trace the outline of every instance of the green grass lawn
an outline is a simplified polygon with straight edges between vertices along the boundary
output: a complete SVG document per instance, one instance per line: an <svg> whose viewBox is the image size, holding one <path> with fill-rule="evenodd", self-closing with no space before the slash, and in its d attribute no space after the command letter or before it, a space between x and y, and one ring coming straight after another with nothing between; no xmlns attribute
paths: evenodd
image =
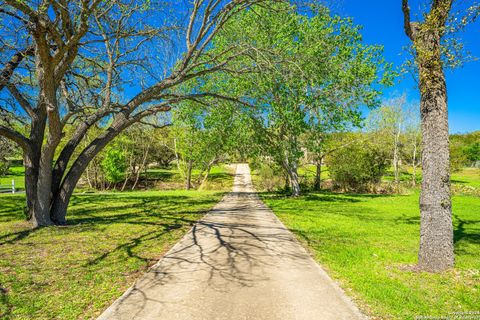
<svg viewBox="0 0 480 320"><path fill-rule="evenodd" d="M157 168L148 169L144 177L149 180L153 180L161 182L161 188L183 188L184 184L184 181L177 167L173 166L167 169ZM231 178L234 172L225 165L217 165L212 167L207 181L206 185L202 186L202 190L230 190L232 186L233 181ZM195 168L192 172L192 182L195 183L197 178L201 171Z"/></svg>
<svg viewBox="0 0 480 320"><path fill-rule="evenodd" d="M416 264L419 239L419 226L418 193L406 196L396 195L346 195L326 193L304 195L295 199L273 194L261 194L264 201L310 250L318 262L324 266L332 277L338 280L347 291L369 315L382 319L413 319L417 316L426 315L446 315L450 312L471 311L478 311L480 303L480 198L471 196L457 196L453 198L453 207L455 230L456 269L440 274L416 273L409 271L405 266Z"/></svg>
<svg viewBox="0 0 480 320"><path fill-rule="evenodd" d="M22 166L13 166L9 168L9 174L5 176L1 176L0 179L0 185L4 186L5 185L11 186L13 180L15 181L15 185L16 189L24 189L24 167Z"/></svg>
<svg viewBox="0 0 480 320"><path fill-rule="evenodd" d="M451 180L453 184L459 184L473 187L478 188L480 188L480 168L464 168L458 172L453 172L451 175Z"/></svg>
<svg viewBox="0 0 480 320"><path fill-rule="evenodd" d="M314 165L308 164L310 165L306 165L299 167L298 172L299 175L302 180L306 183L308 183L313 184L315 179L316 173L316 166ZM321 177L322 181L324 181L330 179L328 168L328 167L324 165L322 166Z"/></svg>
<svg viewBox="0 0 480 320"><path fill-rule="evenodd" d="M480 188L480 168L465 167L460 170L451 173L451 181L452 185L471 186L469 187ZM403 167L400 173L400 181L408 183L411 183L412 179L411 175L413 171L411 167ZM394 175L393 170L391 167L386 173L383 178L384 181L388 181L390 182L394 181ZM417 168L416 177L417 184L420 185L421 184L422 174L421 168Z"/></svg>
<svg viewBox="0 0 480 320"><path fill-rule="evenodd" d="M156 186L154 186L150 189L179 189L183 188L184 184L183 178L178 170L174 165L173 167L167 169L157 168L148 169L143 178L152 181L156 181L161 182ZM225 165L221 164L212 167L209 177L206 183L202 188L202 190L230 190L233 182L232 175L233 175L233 171ZM0 185L5 186L11 186L13 179L17 190L24 190L24 166L11 166L8 175L0 177ZM192 173L192 179L194 182L200 172L197 168ZM85 184L81 189L88 190L87 186Z"/></svg>
<svg viewBox="0 0 480 320"><path fill-rule="evenodd" d="M151 265L169 248L182 237L192 224L196 221L221 198L222 193L213 191L146 191L122 193L102 193L75 195L67 217L69 225L65 227L54 227L32 230L22 215L24 195L0 195L0 319L80 319L94 318L129 287L137 277Z"/></svg>

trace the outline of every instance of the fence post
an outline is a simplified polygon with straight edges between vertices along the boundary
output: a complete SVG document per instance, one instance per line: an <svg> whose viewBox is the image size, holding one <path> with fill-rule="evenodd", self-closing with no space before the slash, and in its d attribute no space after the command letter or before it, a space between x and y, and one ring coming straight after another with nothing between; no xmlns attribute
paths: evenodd
<svg viewBox="0 0 480 320"><path fill-rule="evenodd" d="M12 179L12 194L15 194L15 190L16 192L15 187L15 181L16 180Z"/></svg>

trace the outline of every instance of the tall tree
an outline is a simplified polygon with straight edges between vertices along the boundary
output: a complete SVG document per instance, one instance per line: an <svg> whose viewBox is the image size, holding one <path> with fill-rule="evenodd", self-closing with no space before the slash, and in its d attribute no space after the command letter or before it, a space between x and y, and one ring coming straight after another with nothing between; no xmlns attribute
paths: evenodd
<svg viewBox="0 0 480 320"><path fill-rule="evenodd" d="M406 115L406 122L404 142L405 146L405 153L404 158L409 162L412 169L412 179L411 183L414 188L417 183L417 169L421 161L421 156L420 158L421 150L421 129L420 124L419 109L416 104L412 104L407 110Z"/></svg>
<svg viewBox="0 0 480 320"><path fill-rule="evenodd" d="M454 252L450 181L449 136L447 104L447 91L442 58L442 38L445 34L447 20L450 14L453 0L432 0L429 13L424 14L424 22L412 22L408 0L402 0L405 33L413 43L416 67L418 68L419 86L421 96L420 107L422 134L422 169L423 174L420 201L421 220L420 225L420 244L418 258L418 264L420 268L429 271L442 271L454 266Z"/></svg>
<svg viewBox="0 0 480 320"><path fill-rule="evenodd" d="M394 181L398 189L400 180L401 146L402 148L401 137L404 130L406 119L406 113L405 109L406 101L406 96L402 94L402 96L390 99L384 102L381 107L373 111L369 116L369 121L372 128L379 136L380 134L379 140L388 143L388 147L387 148L391 150L391 162L394 173Z"/></svg>
<svg viewBox="0 0 480 320"><path fill-rule="evenodd" d="M236 62L237 69L242 70L251 69L255 70L242 76L229 77L226 74L224 81L216 81L217 86L223 86L221 90L228 92L232 91L248 97L247 101L254 106L250 113L256 138L254 146L260 150L259 154L272 158L283 170L288 180L294 196L300 194L300 185L297 170L304 148L300 138L313 125L318 132L327 132L335 127L340 127L345 123L357 122L360 117L359 106L364 105L372 106L376 105L379 90L374 85L388 80L382 77L384 68L388 68L382 57L381 48L362 44L359 29L349 20L334 16L324 7L316 7L308 14L304 14L297 8L284 3L276 6L274 10L255 10L249 11L232 19L213 44L214 50L223 51L228 43L241 43L241 48L249 48L251 54Z"/></svg>
<svg viewBox="0 0 480 320"><path fill-rule="evenodd" d="M186 101L173 111L172 128L172 132L175 138L175 142L177 157L177 165L185 181L185 188L188 190L194 186L202 186L207 180L213 165L223 158L226 153L234 148L239 139L238 138L242 121L242 114L237 112L233 104L223 101L211 101L207 104L203 104L196 102ZM192 181L192 171L195 167L199 171L196 181Z"/></svg>
<svg viewBox="0 0 480 320"><path fill-rule="evenodd" d="M125 129L151 115L169 111L172 105L187 99L197 99L216 94L209 92L176 92L179 85L202 75L228 70L229 63L244 52L232 49L237 45L232 43L230 49L214 54L206 54L211 41L226 22L234 15L260 0L194 0L188 8L191 17L183 24L183 13L175 15L171 7L179 3L124 0L103 1L99 0L46 1L2 0L0 13L2 41L1 47L0 94L8 102L1 105L0 135L14 141L23 149L26 178L27 209L34 227L66 223L66 211L75 186L88 165L101 150ZM84 138L93 126L103 129L85 146L81 145ZM76 129L66 142L64 132L69 125ZM134 88L136 94L125 95L127 85ZM183 34L183 40L179 40L178 34ZM171 57L170 52L179 52Z"/></svg>

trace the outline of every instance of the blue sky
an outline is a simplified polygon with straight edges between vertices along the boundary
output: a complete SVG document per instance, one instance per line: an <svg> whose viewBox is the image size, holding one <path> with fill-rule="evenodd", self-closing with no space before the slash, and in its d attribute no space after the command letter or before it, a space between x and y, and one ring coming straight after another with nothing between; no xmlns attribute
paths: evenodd
<svg viewBox="0 0 480 320"><path fill-rule="evenodd" d="M340 0L334 7L334 12L344 16L349 16L353 18L354 22L363 26L362 34L366 43L383 45L385 50L385 57L399 67L407 57L406 53L402 53L409 40L405 35L403 29L403 15L401 9L401 0ZM447 86L449 102L450 133L460 133L480 130L480 60L464 64L463 67L447 71ZM480 23L478 22L469 26L461 36L466 48L476 57L480 59ZM411 76L406 75L391 89L385 91L386 98L394 92L401 93L406 93L410 101L419 101L418 90ZM410 0L413 13L419 8L420 3L425 3L425 0Z"/></svg>

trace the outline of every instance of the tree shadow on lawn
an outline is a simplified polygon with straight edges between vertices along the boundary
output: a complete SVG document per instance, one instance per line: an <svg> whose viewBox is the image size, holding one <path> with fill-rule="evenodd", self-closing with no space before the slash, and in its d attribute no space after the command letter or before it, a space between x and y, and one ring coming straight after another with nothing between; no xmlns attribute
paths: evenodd
<svg viewBox="0 0 480 320"><path fill-rule="evenodd" d="M274 208L291 213L299 215L309 215L321 217L322 215L329 216L336 215L348 218L354 218L368 222L386 222L395 223L395 216L387 215L382 211L370 206L357 206L356 204L367 202L369 198L379 198L392 197L392 195L350 194L341 194L322 191L323 192L307 193L297 198L291 197L283 193L261 193L262 197L266 200L286 200L273 205ZM326 204L328 205L325 207L321 205Z"/></svg>
<svg viewBox="0 0 480 320"><path fill-rule="evenodd" d="M141 177L142 180L146 180L148 181L155 180L166 181L170 181L172 180L174 176L179 175L175 172L169 171L165 170L161 170L147 171L145 175L144 173Z"/></svg>
<svg viewBox="0 0 480 320"><path fill-rule="evenodd" d="M119 244L112 249L106 251L100 255L84 264L84 267L90 266L102 263L115 253L123 251L126 252L129 258L134 258L145 263L146 266L150 266L157 261L158 257L151 258L142 256L135 252L135 248L139 247L145 242L152 242L159 239L164 235L174 230L183 228L186 222L190 225L196 222L196 220L191 220L178 218L170 223L148 223L158 226L156 230L149 231ZM111 265L116 261L110 261ZM137 224L144 224L140 222ZM183 224L178 222L184 222Z"/></svg>
<svg viewBox="0 0 480 320"><path fill-rule="evenodd" d="M468 219L470 220L460 218L457 214L453 214L454 238L455 245L461 241L472 244L480 245L480 234L473 229L474 224L480 224L480 218L477 220ZM407 216L403 213L402 216L394 219L399 223L414 225L420 225L420 216ZM460 253L468 254L465 250L456 249L456 253Z"/></svg>
<svg viewBox="0 0 480 320"><path fill-rule="evenodd" d="M0 283L0 319L9 319L10 316L13 309L13 305L9 300L8 294L8 290L4 288L3 288Z"/></svg>
<svg viewBox="0 0 480 320"><path fill-rule="evenodd" d="M453 184L460 184L465 185L469 183L468 181L460 180L456 179L452 179L449 181Z"/></svg>
<svg viewBox="0 0 480 320"><path fill-rule="evenodd" d="M10 244L18 242L24 239L30 235L31 234L41 229L42 228L31 229L33 228L27 228L29 229L22 230L15 232L13 232L3 235L0 236L0 246L7 244Z"/></svg>
<svg viewBox="0 0 480 320"><path fill-rule="evenodd" d="M181 221L189 224L194 223L197 219L189 219L181 218L180 216L198 215L204 212L191 210L192 206L214 205L216 201L209 199L196 199L186 196L181 195L175 196L169 195L147 196L131 196L119 198L114 195L102 195L101 201L90 195L86 197L82 196L77 199L75 203L79 205L87 203L92 204L99 202L112 202L116 200L122 203L117 205L101 207L88 207L83 208L79 207L70 209L67 219L67 225L91 225L98 227L111 224L120 223L143 225L158 225L154 218L165 219L171 219Z"/></svg>
<svg viewBox="0 0 480 320"><path fill-rule="evenodd" d="M67 216L67 226L57 227L66 230L73 227L72 232L78 233L88 231L105 229L108 225L117 224L149 225L160 226L164 229L171 228L175 229L179 222L190 225L196 222L197 215L204 213L201 209L197 211L189 209L193 206L214 205L217 201L209 199L197 199L182 195L140 195L136 196L121 194L94 194L90 195L79 195L73 196ZM44 228L24 228L23 230L8 233L0 236L0 245L11 244L23 240L33 233ZM0 222L25 221L22 210L19 215L16 203L6 206L2 204L0 211ZM120 204L111 206L102 206L102 203L111 203L115 201L121 202ZM162 223L155 221L157 217L162 220L171 220L171 223ZM87 207L78 207L85 204ZM189 216L196 216L190 219Z"/></svg>
<svg viewBox="0 0 480 320"><path fill-rule="evenodd" d="M366 198L370 199L381 198L395 197L400 195L382 194L370 194L348 193L337 193L326 191L319 191L315 192L307 192L303 194L296 198L291 196L288 192L261 192L257 193L262 197L260 198L277 200L282 199L290 199L295 200L295 199L307 201L337 202L350 203L363 202L367 200L361 200Z"/></svg>
<svg viewBox="0 0 480 320"><path fill-rule="evenodd" d="M395 221L398 223L406 224L411 225L419 225L420 223L420 219L419 215L412 216L408 216L405 214L403 214L399 217L395 218Z"/></svg>
<svg viewBox="0 0 480 320"><path fill-rule="evenodd" d="M18 195L0 195L0 222L6 222L14 220L19 220L24 218L24 214L23 210L25 205L25 197Z"/></svg>
<svg viewBox="0 0 480 320"><path fill-rule="evenodd" d="M229 179L233 176L234 176L233 174L225 172L214 172L210 173L208 180L211 182L225 181Z"/></svg>
<svg viewBox="0 0 480 320"><path fill-rule="evenodd" d="M185 195L175 195L169 194L165 195L151 194L142 194L138 191L127 191L123 192L115 192L97 193L79 194L73 195L69 205L73 206L84 203L94 203L115 201L130 202L136 202L145 200L147 204L148 203L168 200L173 201L183 200L192 198Z"/></svg>
<svg viewBox="0 0 480 320"><path fill-rule="evenodd" d="M473 225L480 224L480 219L476 220L469 220L460 218L457 214L453 214L454 222L454 243L456 244L461 242L465 242L471 244L480 245L480 235L477 230L473 229ZM468 252L464 249L456 249L456 253L469 254L478 254L478 252Z"/></svg>
<svg viewBox="0 0 480 320"><path fill-rule="evenodd" d="M19 170L9 170L9 171L5 176L5 178L14 177L24 177L25 175L25 173L23 171Z"/></svg>

